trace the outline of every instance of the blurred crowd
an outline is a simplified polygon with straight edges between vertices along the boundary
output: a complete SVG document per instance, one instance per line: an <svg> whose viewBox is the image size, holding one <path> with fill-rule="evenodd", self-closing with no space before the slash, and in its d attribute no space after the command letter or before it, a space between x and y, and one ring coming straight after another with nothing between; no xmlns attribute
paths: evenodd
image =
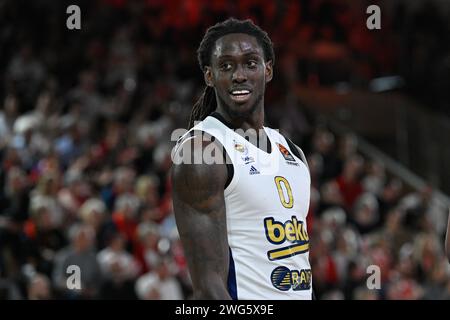
<svg viewBox="0 0 450 320"><path fill-rule="evenodd" d="M357 151L357 141L352 134L337 137L327 129L319 126L314 132L308 158L313 182L310 212L313 220L312 227L311 260L316 294L322 299L450 299L450 266L444 254L444 237L447 214L447 208L434 198L432 188L426 187L422 190L412 190L393 174L386 171L382 163L362 157ZM379 275L378 290L373 288L374 282L372 275Z"/></svg>
<svg viewBox="0 0 450 320"><path fill-rule="evenodd" d="M315 115L302 108L301 98L293 94L294 85L301 83L307 86L333 85L342 80L363 88L372 78L401 72L400 56L394 24L383 14L386 28L375 35L365 28L365 1L358 5L346 1L240 1L233 5L226 1L127 1L123 0L79 1L82 12L81 30L66 30L66 1L34 1L30 3L19 0L2 3L0 14L0 80L0 299L190 299L193 291L173 214L169 173L171 165L170 153L176 137L171 137L173 129L187 127L190 110L203 88L202 75L198 67L195 51L207 27L230 16L251 18L269 32L276 49L275 77L268 88L266 100L267 125L279 129L302 147L307 155L312 175L312 193L310 211L311 259L316 296L321 299L450 299L450 275L442 247L447 213L433 199L431 189L412 190L380 164L358 154L357 141L353 136L337 136ZM366 285L368 265L380 266L381 290L369 290ZM73 264L81 269L81 289L68 289Z"/></svg>

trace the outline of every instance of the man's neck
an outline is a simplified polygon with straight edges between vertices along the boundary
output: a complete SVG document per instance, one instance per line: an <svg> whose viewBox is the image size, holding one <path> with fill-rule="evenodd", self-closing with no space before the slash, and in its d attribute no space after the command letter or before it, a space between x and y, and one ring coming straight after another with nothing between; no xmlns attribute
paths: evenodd
<svg viewBox="0 0 450 320"><path fill-rule="evenodd" d="M232 123L228 120L217 110L210 115L220 121L229 128L239 134L257 147L268 153L271 153L271 143L265 131L262 126L264 121L264 114L262 111L262 120L259 119L260 129L254 129L255 127L250 124L255 122L241 121L236 121ZM239 128L241 130L235 130ZM247 130L251 128L253 130ZM230 117L227 118L230 119Z"/></svg>
<svg viewBox="0 0 450 320"><path fill-rule="evenodd" d="M219 105L215 111L220 114L224 119L227 122L234 128L237 129L239 128L245 131L249 129L259 130L263 128L264 122L264 110L262 106L257 108L250 114L246 116L234 116L228 113Z"/></svg>

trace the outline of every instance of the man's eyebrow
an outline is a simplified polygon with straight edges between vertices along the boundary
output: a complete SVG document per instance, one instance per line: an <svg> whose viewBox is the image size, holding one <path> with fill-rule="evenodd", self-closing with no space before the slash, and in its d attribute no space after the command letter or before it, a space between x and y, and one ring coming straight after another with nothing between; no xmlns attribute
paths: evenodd
<svg viewBox="0 0 450 320"><path fill-rule="evenodd" d="M261 54L259 52L255 51L250 51L252 52L247 52L241 55L244 56L261 56ZM233 55L226 54L218 56L218 59L227 59L236 57L236 55Z"/></svg>

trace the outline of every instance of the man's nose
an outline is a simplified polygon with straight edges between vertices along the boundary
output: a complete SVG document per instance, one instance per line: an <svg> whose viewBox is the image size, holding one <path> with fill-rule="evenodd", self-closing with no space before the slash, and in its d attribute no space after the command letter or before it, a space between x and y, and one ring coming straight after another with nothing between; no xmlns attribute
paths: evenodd
<svg viewBox="0 0 450 320"><path fill-rule="evenodd" d="M233 73L232 77L232 81L234 82L238 82L239 83L243 82L247 80L247 76L243 67L239 65L238 65Z"/></svg>

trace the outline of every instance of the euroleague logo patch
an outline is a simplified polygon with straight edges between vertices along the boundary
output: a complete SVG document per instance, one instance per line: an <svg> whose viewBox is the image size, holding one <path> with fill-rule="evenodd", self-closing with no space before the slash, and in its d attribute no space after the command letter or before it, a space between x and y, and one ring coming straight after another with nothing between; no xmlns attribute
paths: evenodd
<svg viewBox="0 0 450 320"><path fill-rule="evenodd" d="M307 290L311 289L311 284L312 274L310 269L292 270L288 268L283 266L279 266L272 271L271 276L271 281L274 287L279 290L283 291L287 291L291 289L294 291Z"/></svg>
<svg viewBox="0 0 450 320"><path fill-rule="evenodd" d="M280 143L276 143L279 149L281 154L282 154L284 158L287 162L289 164L298 166L298 164L295 159L286 147L285 147L281 144Z"/></svg>

